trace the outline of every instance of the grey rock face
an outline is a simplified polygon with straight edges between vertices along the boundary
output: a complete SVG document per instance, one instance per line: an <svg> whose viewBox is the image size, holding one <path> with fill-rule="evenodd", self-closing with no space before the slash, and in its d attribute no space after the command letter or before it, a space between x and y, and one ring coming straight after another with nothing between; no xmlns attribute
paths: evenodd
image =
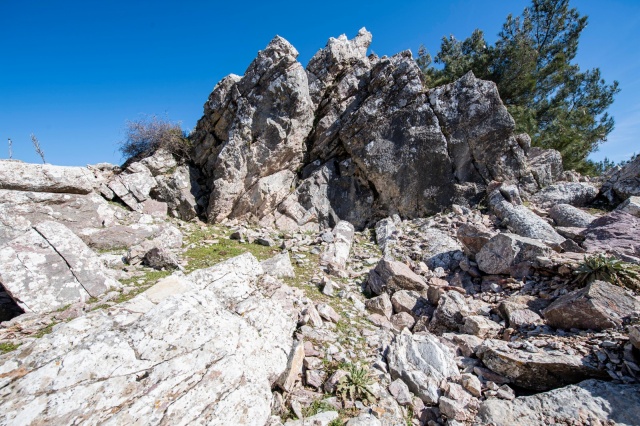
<svg viewBox="0 0 640 426"><path fill-rule="evenodd" d="M466 252L472 255L476 255L482 248L496 233L490 231L487 227L481 224L464 224L457 229L457 238L462 244Z"/></svg>
<svg viewBox="0 0 640 426"><path fill-rule="evenodd" d="M549 241L555 243L561 243L565 240L545 221L523 205L514 205L506 198L502 187L498 187L489 193L489 204L494 214L502 220L502 223L514 233L524 237Z"/></svg>
<svg viewBox="0 0 640 426"><path fill-rule="evenodd" d="M479 269L489 274L508 274L513 270L517 270L520 265L525 266L533 264L538 256L547 256L551 253L551 249L537 240L507 233L496 234L488 243L487 242L476 256Z"/></svg>
<svg viewBox="0 0 640 426"><path fill-rule="evenodd" d="M185 165L175 166L175 170L170 175L160 174L155 177L157 185L151 192L152 197L156 199L167 203L171 216L179 218L186 221L193 219L203 207L199 203L199 199L202 195L202 190L198 182L201 173L194 167ZM155 167L162 170L159 164L154 164Z"/></svg>
<svg viewBox="0 0 640 426"><path fill-rule="evenodd" d="M548 186L543 189L533 196L533 201L544 207L550 207L557 204L568 204L579 207L584 206L594 200L598 193L598 189L591 184L584 182L565 182Z"/></svg>
<svg viewBox="0 0 640 426"><path fill-rule="evenodd" d="M589 253L595 253L604 252L613 254L618 257L631 262L640 263L640 219L632 215L621 211L616 210L595 220L591 223L583 233L585 240L583 245Z"/></svg>
<svg viewBox="0 0 640 426"><path fill-rule="evenodd" d="M334 241L328 245L327 249L321 256L320 260L321 264L329 265L330 264L339 269L343 269L345 267L351 247L354 235L354 229L353 225L345 221L341 221L333 228Z"/></svg>
<svg viewBox="0 0 640 426"><path fill-rule="evenodd" d="M624 212L640 218L640 196L631 196L626 200L618 206L617 210Z"/></svg>
<svg viewBox="0 0 640 426"><path fill-rule="evenodd" d="M445 269L454 269L463 257L462 248L460 244L446 233L440 230L433 228L429 228L424 231L423 238L425 245L423 252L423 260L429 268L434 269L441 267Z"/></svg>
<svg viewBox="0 0 640 426"><path fill-rule="evenodd" d="M42 421L51 424L87 422L91 423L112 422L116 424L146 423L150 424L203 422L218 425L250 425L265 424L270 415L271 387L287 366L287 355L291 350L295 320L274 300L266 298L256 291L255 280L261 265L250 255L242 255L211 268L197 271L186 277L171 276L123 305L111 308L108 312L98 310L56 327L52 333L0 358L1 391L0 422L7 423Z"/></svg>
<svg viewBox="0 0 640 426"><path fill-rule="evenodd" d="M611 204L616 205L632 196L640 196L640 155L632 161L626 164L618 170L612 171L608 178L603 184L600 191L609 201Z"/></svg>
<svg viewBox="0 0 640 426"><path fill-rule="evenodd" d="M205 112L196 129L196 146L193 157L211 183L211 195L208 208L209 221L219 221L227 217L239 217L257 212L246 209L252 205L243 204L237 207L238 201L253 191L255 185L261 185L261 181L270 179L271 175L286 170L296 170L302 163L305 146L304 141L313 125L313 105L310 95L306 72L296 59L298 52L284 38L276 37L258 56L247 69L244 78L227 77L216 86L205 106ZM279 196L269 200L268 210L272 210L283 200ZM288 194L289 187L274 189L281 196ZM261 186L269 186L263 182Z"/></svg>
<svg viewBox="0 0 640 426"><path fill-rule="evenodd" d="M288 277L295 277L295 272L290 260L289 252L285 252L272 257L272 258L262 261L261 265L265 273L277 278Z"/></svg>
<svg viewBox="0 0 640 426"><path fill-rule="evenodd" d="M551 149L545 150L537 147L533 147L528 151L527 156L529 167L539 187L544 188L558 181L562 176L563 172L562 159L559 152Z"/></svg>
<svg viewBox="0 0 640 426"><path fill-rule="evenodd" d="M477 419L484 424L493 424L497 426L509 426L517 424L524 426L545 426L554 423L558 424L580 422L595 424L635 425L640 417L640 387L636 385L617 384L593 380L587 380L574 385L572 385L531 396L519 397L512 401L508 401L497 399L488 399L480 405Z"/></svg>
<svg viewBox="0 0 640 426"><path fill-rule="evenodd" d="M72 167L56 166L48 164L33 164L4 160L0 162L0 189L17 190L21 191L59 193L80 194L88 194L98 186L98 181L92 171L85 167Z"/></svg>
<svg viewBox="0 0 640 426"><path fill-rule="evenodd" d="M388 361L390 371L393 379L401 379L415 395L422 399L425 403L437 404L440 394L439 381L460 374L455 362L454 355L448 348L438 341L437 337L429 333L412 334L405 329L396 337L389 348Z"/></svg>
<svg viewBox="0 0 640 426"><path fill-rule="evenodd" d="M485 184L500 176L503 180L516 182L526 174L526 155L514 136L515 123L502 104L496 87L494 83L477 79L470 71L454 83L433 89L429 93L429 99L447 135L447 147L453 166L456 182L469 182Z"/></svg>
<svg viewBox="0 0 640 426"><path fill-rule="evenodd" d="M437 307L432 320L429 325L429 329L435 332L458 331L465 321L465 317L473 315L463 295L455 291L448 291L440 296Z"/></svg>
<svg viewBox="0 0 640 426"><path fill-rule="evenodd" d="M565 227L586 227L597 218L596 217L568 204L559 204L552 207L549 211L549 215L555 222L558 226Z"/></svg>
<svg viewBox="0 0 640 426"><path fill-rule="evenodd" d="M608 378L607 372L597 368L597 364L587 357L565 353L547 348L537 348L533 346L527 346L526 350L511 347L506 341L488 339L477 349L476 354L489 369L508 378L516 385L527 389L540 390L547 390L570 384L576 383L589 378Z"/></svg>
<svg viewBox="0 0 640 426"><path fill-rule="evenodd" d="M393 309L391 301L387 293L384 293L379 296L370 299L365 302L365 305L369 311L382 315L389 319L393 313Z"/></svg>
<svg viewBox="0 0 640 426"><path fill-rule="evenodd" d="M640 310L640 302L619 287L603 281L595 281L584 288L560 297L543 311L543 315L549 325L558 328L570 329L571 328L596 330L597 331L622 325L624 320Z"/></svg>
<svg viewBox="0 0 640 426"><path fill-rule="evenodd" d="M99 296L111 288L121 286L118 282L107 275L106 271L99 259L74 233L63 225L55 222L46 221L37 225L29 231L0 247L0 281L8 293L24 311L37 313L50 312L69 304Z"/></svg>

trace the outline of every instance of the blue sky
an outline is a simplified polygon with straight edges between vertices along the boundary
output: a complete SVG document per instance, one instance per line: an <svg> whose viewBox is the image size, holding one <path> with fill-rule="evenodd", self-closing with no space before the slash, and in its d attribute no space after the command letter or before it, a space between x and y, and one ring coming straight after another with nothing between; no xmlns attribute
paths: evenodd
<svg viewBox="0 0 640 426"><path fill-rule="evenodd" d="M452 34L462 40L476 28L484 29L487 41L493 42L508 13L520 14L529 1L516 0L388 1L353 1L349 0L314 2L288 1L135 1L68 1L0 0L0 158L8 158L7 137L13 138L13 158L31 162L39 161L28 136L33 133L39 138L49 164L82 165L101 162L122 163L117 142L122 139L125 121L156 114L181 122L184 129L192 129L202 113L202 106L215 84L228 73L242 74L256 54L277 34L289 40L300 52L299 60L305 65L314 53L325 45L328 38L345 33L351 39L363 25L374 35L371 50L379 55L391 55L406 49L415 52L422 43L433 53L437 53L442 35ZM606 81L619 80L622 90L609 112L616 118L616 128L593 158L599 160L606 156L615 161L626 159L634 152L640 152L640 0L572 0L571 5L589 17L589 24L583 33L577 60L582 69L600 67Z"/></svg>

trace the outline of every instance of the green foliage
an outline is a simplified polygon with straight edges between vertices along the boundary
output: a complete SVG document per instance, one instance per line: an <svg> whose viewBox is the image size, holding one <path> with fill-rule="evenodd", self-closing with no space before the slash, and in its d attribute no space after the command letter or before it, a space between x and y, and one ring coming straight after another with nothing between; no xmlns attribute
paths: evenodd
<svg viewBox="0 0 640 426"><path fill-rule="evenodd" d="M307 407L303 410L303 414L305 418L310 417L322 412L330 411L334 411L337 409L323 400L314 400L311 405Z"/></svg>
<svg viewBox="0 0 640 426"><path fill-rule="evenodd" d="M533 0L520 16L509 15L494 46L486 45L482 31L476 29L470 37L461 42L452 36L442 39L441 49L434 61L442 68L433 68L431 57L424 47L419 50L417 62L423 71L426 84L431 87L454 81L471 70L479 78L490 80L496 83L501 97L516 123L516 131L530 134L534 146L556 149L561 152L565 168L596 174L597 168L586 157L595 151L613 129L614 121L606 112L619 88L617 81L610 85L603 81L599 68L583 71L574 63L580 35L587 24L587 17L581 16L575 8L569 8L569 0Z"/></svg>
<svg viewBox="0 0 640 426"><path fill-rule="evenodd" d="M181 128L179 123L174 123L158 117L156 115L137 120L126 122L125 131L125 139L121 141L119 150L127 160L139 160L152 155L157 150L162 148L180 158L189 158L190 142Z"/></svg>
<svg viewBox="0 0 640 426"><path fill-rule="evenodd" d="M4 343L0 343L0 354L4 354L15 350L21 345L8 342L2 342Z"/></svg>
<svg viewBox="0 0 640 426"><path fill-rule="evenodd" d="M640 290L640 266L619 260L614 257L609 257L600 253L589 257L585 256L584 260L574 272L576 276L576 282L586 285L596 280L606 281L613 284L629 288L636 291Z"/></svg>
<svg viewBox="0 0 640 426"><path fill-rule="evenodd" d="M346 369L348 375L344 376L338 383L336 389L337 394L343 399L343 401L349 400L353 401L358 400L365 400L375 404L376 399L375 396L369 387L373 382L371 377L367 368L352 364L347 364Z"/></svg>
<svg viewBox="0 0 640 426"><path fill-rule="evenodd" d="M344 425L344 421L339 418L337 418L333 420L327 425L330 426L342 426Z"/></svg>

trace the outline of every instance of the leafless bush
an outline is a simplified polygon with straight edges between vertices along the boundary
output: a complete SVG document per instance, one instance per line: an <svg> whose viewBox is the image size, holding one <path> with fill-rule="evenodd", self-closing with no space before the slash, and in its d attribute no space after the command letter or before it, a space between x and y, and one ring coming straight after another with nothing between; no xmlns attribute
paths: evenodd
<svg viewBox="0 0 640 426"><path fill-rule="evenodd" d="M157 150L162 148L170 152L179 157L184 158L188 157L189 151L189 142L181 128L179 123L175 123L165 120L154 115L143 119L126 122L125 133L125 138L120 144L120 150L124 157L128 159L141 159L150 156Z"/></svg>
<svg viewBox="0 0 640 426"><path fill-rule="evenodd" d="M36 152L41 158L43 162L43 164L46 163L44 153L42 149L41 150L40 142L33 133L31 135L31 139L34 146L34 148Z"/></svg>

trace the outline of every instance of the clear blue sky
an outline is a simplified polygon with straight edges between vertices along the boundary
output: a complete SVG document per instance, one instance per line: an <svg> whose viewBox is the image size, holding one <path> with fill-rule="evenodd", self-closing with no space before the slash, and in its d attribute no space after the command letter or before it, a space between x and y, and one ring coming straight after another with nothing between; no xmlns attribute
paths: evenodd
<svg viewBox="0 0 640 426"><path fill-rule="evenodd" d="M461 40L478 27L484 30L488 41L493 42L508 13L520 14L529 1L518 0L386 1L235 1L154 0L65 1L0 0L0 158L8 158L7 136L14 141L14 158L30 162L39 162L28 136L33 132L40 139L48 163L67 165L80 165L104 162L121 163L117 142L122 139L125 121L140 118L144 114L165 115L190 130L202 114L202 106L215 84L228 73L242 74L256 54L277 34L289 40L300 52L299 60L305 65L314 53L325 45L328 38L346 33L351 39L363 25L373 33L372 51L380 55L391 55L408 48L416 53L420 43L436 54L442 35L453 34ZM583 68L600 67L606 81L619 80L622 90L610 111L616 119L616 129L593 158L599 160L606 156L616 161L625 159L640 150L640 0L572 0L572 5L590 18L582 37L577 62Z"/></svg>

